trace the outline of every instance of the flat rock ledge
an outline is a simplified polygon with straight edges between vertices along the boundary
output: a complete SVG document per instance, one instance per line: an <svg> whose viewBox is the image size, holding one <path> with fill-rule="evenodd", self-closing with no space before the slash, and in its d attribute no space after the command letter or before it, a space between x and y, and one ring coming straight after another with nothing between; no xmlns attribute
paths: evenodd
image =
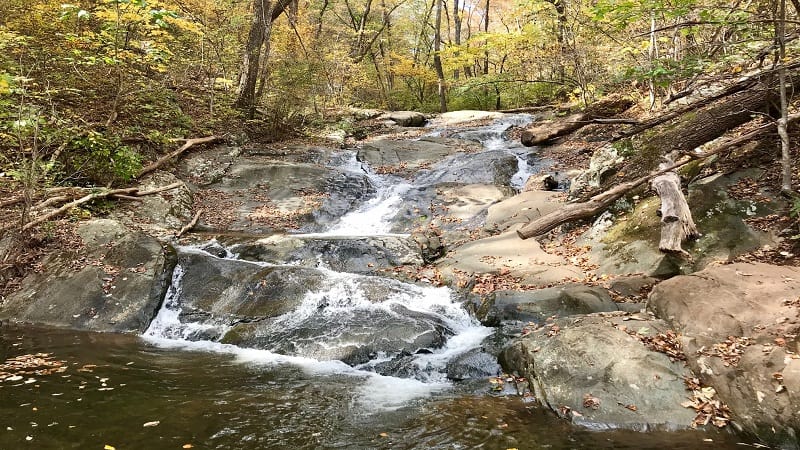
<svg viewBox="0 0 800 450"><path fill-rule="evenodd" d="M766 444L784 448L800 448L797 434L800 429L800 356L798 352L800 329L800 268L763 264L739 263L708 268L690 275L675 277L656 286L648 299L648 308L678 331L690 366L704 384L714 387L720 399L728 405L733 414L733 424L744 431L754 434Z"/></svg>

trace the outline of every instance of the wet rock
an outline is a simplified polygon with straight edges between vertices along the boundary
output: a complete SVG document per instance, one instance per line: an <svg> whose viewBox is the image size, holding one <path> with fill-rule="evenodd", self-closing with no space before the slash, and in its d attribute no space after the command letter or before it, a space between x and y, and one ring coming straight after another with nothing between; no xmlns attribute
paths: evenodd
<svg viewBox="0 0 800 450"><path fill-rule="evenodd" d="M562 319L515 341L504 351L501 361L505 369L526 378L531 391L539 401L563 417L577 424L596 429L626 428L642 431L656 429L678 429L688 427L695 415L693 410L680 406L688 395L682 378L690 374L682 362L672 362L666 355L648 350L639 340L614 327L612 319L588 316L580 319ZM650 333L665 330L666 324L658 321L636 322Z"/></svg>
<svg viewBox="0 0 800 450"><path fill-rule="evenodd" d="M374 273L379 270L405 265L418 265L423 263L421 252L416 243L409 238L392 236L356 237L340 237L275 235L270 237L232 246L231 251L237 254L240 259L264 262L274 264L294 264L309 267L316 267L321 264L335 271L353 273Z"/></svg>
<svg viewBox="0 0 800 450"><path fill-rule="evenodd" d="M482 378L486 378L499 375L501 371L501 368L497 361L497 358L479 349L475 349L455 358L447 364L447 377L452 380L459 381L469 379Z"/></svg>
<svg viewBox="0 0 800 450"><path fill-rule="evenodd" d="M0 318L9 320L85 330L142 333L156 313L169 285L174 259L172 248L165 248L154 238L128 228L116 221L107 219L95 219L79 225L77 231L86 246L82 249L51 254L42 262L43 270L29 275L23 281L20 290L10 295L0 307Z"/></svg>
<svg viewBox="0 0 800 450"><path fill-rule="evenodd" d="M540 174L531 176L527 179L523 188L523 191L538 191L536 190L552 191L559 188L559 182L553 174Z"/></svg>
<svg viewBox="0 0 800 450"><path fill-rule="evenodd" d="M375 170L382 169L386 170L391 169L400 173L413 174L417 169L440 161L446 157L463 150L470 148L470 144L454 139L430 138L424 138L417 140L396 140L384 139L376 140L364 145L357 153L357 160L368 164Z"/></svg>
<svg viewBox="0 0 800 450"><path fill-rule="evenodd" d="M216 324L244 320L252 321L279 316L295 309L302 301L306 294L318 288L326 277L318 270L292 266L266 267L250 262L215 258L201 253L187 253L181 252L178 263L183 274L180 280L180 296L179 301L184 317L206 317L205 322Z"/></svg>
<svg viewBox="0 0 800 450"><path fill-rule="evenodd" d="M236 324L227 331L221 341L239 346L267 349L281 354L300 355L320 360L339 360L353 366L365 364L383 355L427 353L443 346L447 338L453 334L437 317L418 312L396 303L391 303L381 307L342 307L342 303L358 303L358 293L351 292L342 297L342 292L334 288L329 295L324 294L311 296L314 307L297 311L275 319ZM403 294L395 291L396 286L379 285L386 281L378 279L364 280L363 292L377 304L392 296Z"/></svg>
<svg viewBox="0 0 800 450"><path fill-rule="evenodd" d="M572 283L556 287L526 291L499 290L489 295L484 301L484 306L479 309L483 312L478 318L483 322L487 321L497 323L504 321L515 321L540 323L553 316L564 317L601 312L620 311L619 305L612 300L607 290L600 287Z"/></svg>
<svg viewBox="0 0 800 450"><path fill-rule="evenodd" d="M427 121L427 119L424 114L414 111L392 111L380 116L380 118L391 120L399 126L406 127L419 127L424 126Z"/></svg>
<svg viewBox="0 0 800 450"><path fill-rule="evenodd" d="M734 423L745 430L755 434L764 442L786 448L799 446L797 432L800 428L800 412L796 409L800 401L800 360L796 355L800 347L800 268L761 264L737 263L730 265L711 267L691 275L674 277L655 286L648 300L648 306L657 316L666 320L681 334L684 350L689 358L689 365L705 384L713 387L722 401L728 404L733 414Z"/></svg>
<svg viewBox="0 0 800 450"><path fill-rule="evenodd" d="M429 231L427 232L417 232L411 235L413 240L418 246L420 254L423 260L427 264L429 264L444 256L446 249L445 245L443 244L440 236L433 232Z"/></svg>
<svg viewBox="0 0 800 450"><path fill-rule="evenodd" d="M472 154L462 154L453 156L434 165L429 171L420 173L414 180L415 185L432 185L446 183L477 184L484 184L505 186L510 185L511 179L518 169L518 159L503 150L493 150Z"/></svg>

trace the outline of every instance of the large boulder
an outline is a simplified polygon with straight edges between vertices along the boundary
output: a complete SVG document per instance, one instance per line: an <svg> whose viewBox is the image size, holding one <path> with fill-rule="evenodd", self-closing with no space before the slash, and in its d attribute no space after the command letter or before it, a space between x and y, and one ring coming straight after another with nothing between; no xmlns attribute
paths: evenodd
<svg viewBox="0 0 800 450"><path fill-rule="evenodd" d="M374 169L378 171L394 172L402 174L413 175L419 169L438 162L450 155L463 151L474 149L474 145L460 140L428 137L417 140L400 140L382 139L376 140L364 145L357 153L357 160L368 164Z"/></svg>
<svg viewBox="0 0 800 450"><path fill-rule="evenodd" d="M215 258L202 252L179 252L177 270L179 274L174 287L178 293L174 300L181 309L181 322L202 323L209 326L207 333L221 332L225 325L244 321L249 322L271 318L293 311L308 293L318 288L326 277L317 269L291 266L266 266L252 262ZM214 338L219 336L203 336Z"/></svg>
<svg viewBox="0 0 800 450"><path fill-rule="evenodd" d="M423 127L427 121L427 119L424 114L414 111L393 111L384 114L378 118L383 119L387 119L392 121L399 126L404 127Z"/></svg>
<svg viewBox="0 0 800 450"><path fill-rule="evenodd" d="M503 353L502 362L505 369L525 378L533 395L543 404L574 423L597 429L626 428L640 430L687 428L693 420L695 412L680 405L688 396L682 379L690 374L682 362L673 362L667 355L649 350L641 341L621 329L623 322L618 318L588 316L578 319L561 319L514 341ZM667 324L659 321L636 322L642 333L650 334L663 331Z"/></svg>
<svg viewBox="0 0 800 450"><path fill-rule="evenodd" d="M31 274L24 279L20 289L6 298L0 307L0 318L15 321L86 330L139 333L145 330L156 313L169 286L174 262L174 251L151 237L128 228L116 221L107 219L95 219L77 226L77 233L83 241L83 248L54 253L44 259L41 270Z"/></svg>
<svg viewBox="0 0 800 450"><path fill-rule="evenodd" d="M527 291L501 290L495 291L484 298L477 312L480 320L487 325L498 325L503 322L514 321L541 323L553 316L564 317L601 312L610 312L638 308L638 304L619 304L613 301L607 290L601 287L572 283L554 287Z"/></svg>
<svg viewBox="0 0 800 450"><path fill-rule="evenodd" d="M719 396L731 409L735 424L772 444L798 446L797 433L800 429L800 360L798 356L800 337L800 268L762 264L739 263L730 265L711 267L691 275L676 277L656 285L648 300L649 309L669 322L682 334L682 342L691 367L704 383L715 388Z"/></svg>
<svg viewBox="0 0 800 450"><path fill-rule="evenodd" d="M446 183L479 184L490 184L502 186L510 186L511 179L518 170L518 159L504 150L490 150L472 154L460 154L452 156L432 166L430 170L421 172L414 180L415 185L432 185Z"/></svg>
<svg viewBox="0 0 800 450"><path fill-rule="evenodd" d="M264 349L283 354L315 358L321 360L339 360L352 365L364 364L380 355L427 353L442 346L452 332L438 315L417 311L413 306L414 299L427 295L449 295L449 291L436 292L384 278L330 272L326 270L287 265L275 266L252 262L219 258L200 250L181 250L171 292L167 298L166 307L178 313L179 324L170 324L171 329L165 332L172 336L191 340L210 339L243 347Z"/></svg>
<svg viewBox="0 0 800 450"><path fill-rule="evenodd" d="M205 210L201 223L214 230L261 232L274 230L295 229L318 231L357 206L375 191L366 174L309 163L279 161L256 156L236 158L221 175L195 192L196 206Z"/></svg>

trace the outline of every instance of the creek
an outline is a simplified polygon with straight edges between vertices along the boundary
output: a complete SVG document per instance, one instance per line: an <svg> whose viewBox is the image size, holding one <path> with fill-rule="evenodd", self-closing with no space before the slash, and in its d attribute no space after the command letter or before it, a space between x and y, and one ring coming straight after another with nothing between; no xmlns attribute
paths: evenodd
<svg viewBox="0 0 800 450"><path fill-rule="evenodd" d="M463 298L449 288L420 286L387 278L335 270L322 253L315 268L292 261L250 260L238 251L248 245L212 242L177 248L178 261L167 296L147 331L141 337L18 327L0 327L0 350L4 358L39 352L51 355L64 370L0 384L0 448L104 448L179 448L187 443L196 448L693 448L705 445L733 449L737 439L730 433L591 431L573 426L518 394L511 383L489 384L489 377L501 375L492 350L501 345L492 329L482 326L462 308ZM394 218L419 189L457 175L470 155L454 155L410 181L388 174L380 175L356 159L354 151L346 151L332 159L340 170L366 173L376 194L320 232L294 235L295 239L324 244L351 240L405 236ZM484 126L459 130L455 137L481 142L484 154L502 153L517 158L517 171L509 177L510 188L520 189L537 163L526 149L511 145L504 135L509 127L529 122L531 117L517 114ZM443 133L433 128L431 137Z"/></svg>

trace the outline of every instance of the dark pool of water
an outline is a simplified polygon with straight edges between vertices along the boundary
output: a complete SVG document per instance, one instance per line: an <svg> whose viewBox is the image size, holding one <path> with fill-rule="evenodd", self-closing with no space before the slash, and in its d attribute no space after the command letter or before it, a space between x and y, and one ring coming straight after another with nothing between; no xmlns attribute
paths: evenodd
<svg viewBox="0 0 800 450"><path fill-rule="evenodd" d="M350 449L426 449L430 448L463 449L547 449L597 448L657 449L739 448L740 439L730 433L689 431L640 433L627 431L596 432L577 428L515 395L491 396L489 383L478 382L452 387L390 411L373 409L358 394L363 379L353 375L309 373L294 365L245 363L225 354L159 348L133 336L10 327L0 327L0 355L3 359L42 351L67 364L65 372L46 375L24 375L22 380L0 382L0 449L103 449L106 444L119 449L180 449L188 444L197 449L345 448ZM149 421L159 424L145 427Z"/></svg>

